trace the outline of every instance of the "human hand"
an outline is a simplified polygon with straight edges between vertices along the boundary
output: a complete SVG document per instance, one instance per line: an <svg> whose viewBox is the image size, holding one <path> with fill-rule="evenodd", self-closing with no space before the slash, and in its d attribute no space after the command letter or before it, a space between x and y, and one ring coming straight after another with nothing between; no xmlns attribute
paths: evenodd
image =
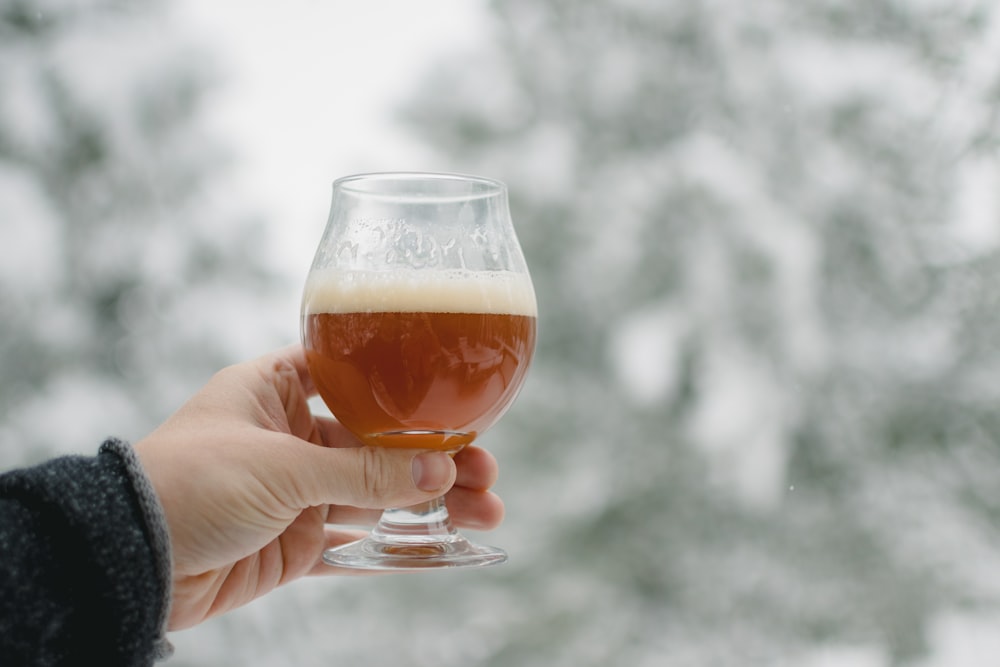
<svg viewBox="0 0 1000 667"><path fill-rule="evenodd" d="M455 525L486 530L499 525L503 515L502 501L488 490L497 478L497 461L483 449L469 445L452 458L443 452L364 447L337 421L312 415L306 400L315 393L300 346L294 346L221 371L159 428L134 446L138 456L164 508L172 545L173 585L169 629L182 629L240 606L304 575L347 573L320 561L323 550L358 539L360 532L334 529L330 524L374 523L383 508L409 506L447 493L446 502Z"/></svg>

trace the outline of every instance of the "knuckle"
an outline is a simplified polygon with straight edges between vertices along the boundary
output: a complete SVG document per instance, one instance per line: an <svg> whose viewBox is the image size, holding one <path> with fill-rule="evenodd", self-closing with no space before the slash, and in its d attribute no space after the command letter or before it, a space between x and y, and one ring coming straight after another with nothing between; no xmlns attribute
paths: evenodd
<svg viewBox="0 0 1000 667"><path fill-rule="evenodd" d="M360 448L362 460L360 481L362 496L377 503L388 497L392 489L392 478L390 467L384 459L380 450L370 447Z"/></svg>
<svg viewBox="0 0 1000 667"><path fill-rule="evenodd" d="M271 385L277 388L280 394L290 383L291 379L296 376L296 371L293 365L288 361L280 357L268 358L257 364L256 368L260 378L265 385Z"/></svg>

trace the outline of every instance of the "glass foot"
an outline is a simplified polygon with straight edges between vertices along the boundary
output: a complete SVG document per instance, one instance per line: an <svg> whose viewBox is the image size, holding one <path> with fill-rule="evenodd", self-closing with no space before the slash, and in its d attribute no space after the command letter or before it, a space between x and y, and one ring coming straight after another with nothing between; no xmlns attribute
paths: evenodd
<svg viewBox="0 0 1000 667"><path fill-rule="evenodd" d="M407 571L440 568L469 567L480 567L504 563L507 559L507 553L499 548L475 544L460 535L453 535L446 541L424 542L386 542L370 536L349 544L324 551L323 561L332 566L372 570Z"/></svg>
<svg viewBox="0 0 1000 667"><path fill-rule="evenodd" d="M385 510L377 524L368 536L360 540L325 551L322 558L327 564L340 567L371 570L408 571L438 568L473 567L489 566L506 562L507 554L502 549L473 543L459 533L452 525L442 497L412 507Z"/></svg>

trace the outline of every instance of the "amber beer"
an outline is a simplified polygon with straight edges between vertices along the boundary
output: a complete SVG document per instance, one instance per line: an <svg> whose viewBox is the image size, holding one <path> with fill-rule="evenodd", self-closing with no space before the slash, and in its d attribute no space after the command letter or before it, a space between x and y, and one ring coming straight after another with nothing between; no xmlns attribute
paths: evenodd
<svg viewBox="0 0 1000 667"><path fill-rule="evenodd" d="M360 272L320 271L311 276L304 294L302 332L310 372L319 393L338 420L369 445L457 450L492 425L512 403L525 377L535 344L537 308L528 276L504 272Z"/></svg>

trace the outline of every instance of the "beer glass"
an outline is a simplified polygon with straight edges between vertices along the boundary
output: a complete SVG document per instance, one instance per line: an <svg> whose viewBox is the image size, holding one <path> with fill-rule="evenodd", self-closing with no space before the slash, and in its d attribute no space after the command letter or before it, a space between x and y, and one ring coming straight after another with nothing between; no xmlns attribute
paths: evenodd
<svg viewBox="0 0 1000 667"><path fill-rule="evenodd" d="M537 305L529 273L511 221L505 184L489 179L464 175L417 173L384 173L349 176L334 182L330 215L304 287L300 327L310 373L319 393L335 417L367 446L436 449L455 454L495 423L512 403L524 380L535 346ZM471 542L452 527L443 498L416 506L385 510L376 527L362 540L325 551L323 559L331 565L367 569L402 570L495 564L507 560L504 550Z"/></svg>

